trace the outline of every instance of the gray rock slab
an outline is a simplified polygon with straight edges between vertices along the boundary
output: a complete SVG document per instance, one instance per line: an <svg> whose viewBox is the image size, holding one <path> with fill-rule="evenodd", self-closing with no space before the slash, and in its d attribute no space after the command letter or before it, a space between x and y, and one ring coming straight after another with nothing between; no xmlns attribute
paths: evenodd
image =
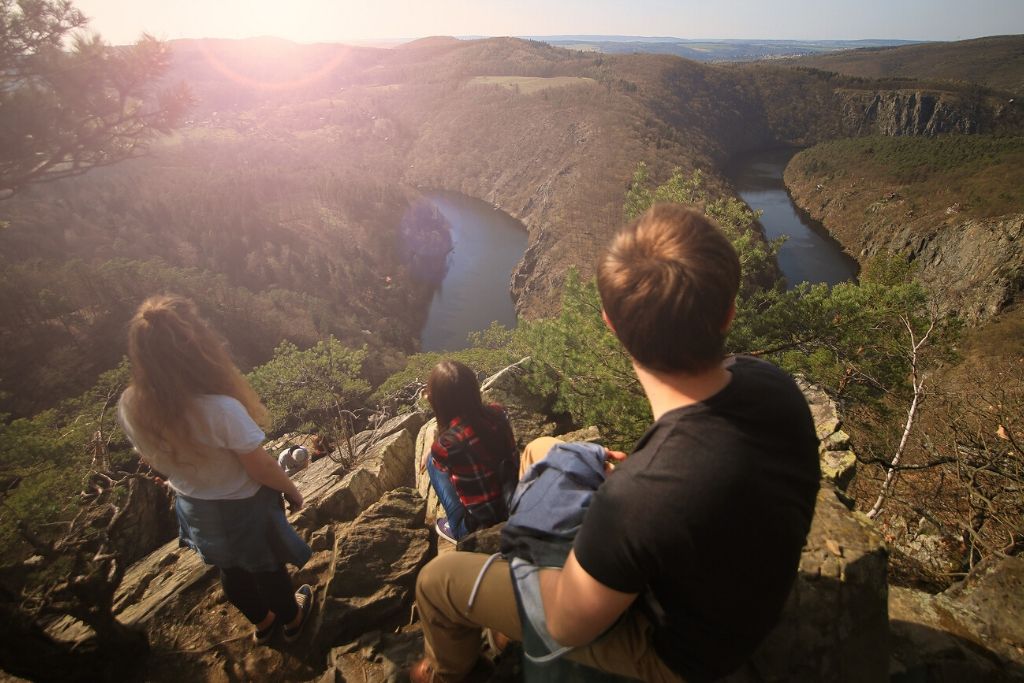
<svg viewBox="0 0 1024 683"><path fill-rule="evenodd" d="M340 645L381 627L393 618L401 616L408 622L408 613L413 601L416 575L432 554L429 531L423 527L424 502L412 488L402 488L389 492L365 511L351 524L337 531L333 566L327 587L319 633L319 642L325 646Z"/></svg>
<svg viewBox="0 0 1024 683"><path fill-rule="evenodd" d="M559 432L559 425L551 417L555 398L553 395L541 396L529 388L524 380L525 372L523 367L530 359L523 360L500 371L484 381L481 387L483 397L486 402L497 403L506 407L518 445L521 449L532 440L540 436L552 436Z"/></svg>
<svg viewBox="0 0 1024 683"><path fill-rule="evenodd" d="M977 567L966 580L941 593L934 595L912 589L895 587L890 590L889 607L893 645L893 679L940 681L1024 681L1024 557L1010 557L989 561Z"/></svg>
<svg viewBox="0 0 1024 683"><path fill-rule="evenodd" d="M838 682L885 681L888 677L887 550L872 522L842 505L832 485L824 484L818 495L813 523L801 558L799 573L779 623L758 650L745 670L727 679L731 683L751 683L755 681ZM756 580L756 558L751 558L751 579Z"/></svg>

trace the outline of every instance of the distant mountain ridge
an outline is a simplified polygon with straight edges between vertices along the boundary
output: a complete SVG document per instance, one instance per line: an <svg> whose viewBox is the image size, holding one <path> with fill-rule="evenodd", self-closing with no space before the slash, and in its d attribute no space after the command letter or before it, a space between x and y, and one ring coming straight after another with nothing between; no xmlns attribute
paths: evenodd
<svg viewBox="0 0 1024 683"><path fill-rule="evenodd" d="M809 56L790 61L790 65L816 68L862 78L880 78L899 77L932 80L936 79L974 83L1015 94L1024 94L1024 35L1006 35L943 43L930 43L882 48L876 47L833 54Z"/></svg>
<svg viewBox="0 0 1024 683"><path fill-rule="evenodd" d="M552 36L522 36L526 39L540 41L563 48L612 54L639 53L670 54L704 62L741 61L810 55L863 48L881 48L916 44L920 41L877 39L845 40L777 40L747 39L695 39L689 38L600 35L556 35Z"/></svg>

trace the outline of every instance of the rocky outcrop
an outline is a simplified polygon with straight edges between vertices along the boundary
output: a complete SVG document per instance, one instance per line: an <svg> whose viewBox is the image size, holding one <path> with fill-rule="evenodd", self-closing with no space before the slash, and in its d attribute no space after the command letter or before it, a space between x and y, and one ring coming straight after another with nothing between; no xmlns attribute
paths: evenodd
<svg viewBox="0 0 1024 683"><path fill-rule="evenodd" d="M379 502L367 509L348 527L335 526L336 540L318 629L320 643L343 644L357 639L365 633L383 628L400 615L406 624L409 620L408 610L418 571L432 555L430 533L424 524L424 501L414 489L401 488L384 495Z"/></svg>
<svg viewBox="0 0 1024 683"><path fill-rule="evenodd" d="M841 429L841 420L837 404L824 390L801 377L797 377L796 382L807 400L813 417L819 442L819 460L823 479L832 483L844 490L856 473L857 458L852 448L849 435Z"/></svg>
<svg viewBox="0 0 1024 683"><path fill-rule="evenodd" d="M732 683L763 681L885 681L888 672L887 593L886 577L888 552L882 539L872 523L861 515L853 513L841 502L832 486L826 483L819 492L813 522L801 559L799 573L779 624L768 637L745 669L728 680Z"/></svg>
<svg viewBox="0 0 1024 683"><path fill-rule="evenodd" d="M835 93L844 131L849 136L878 134L892 136L921 135L935 135L945 133L961 133L965 134L981 132L983 127L991 127L991 113L976 100L967 99L962 96L940 91L902 90L870 91L839 89Z"/></svg>
<svg viewBox="0 0 1024 683"><path fill-rule="evenodd" d="M889 233L881 229L864 243L861 250L866 257L883 249L911 256L917 265L916 275L934 295L944 312L955 313L972 322L981 322L992 318L1012 302L1024 289L1024 214L1014 214L988 219L957 220L958 207L948 207L946 219L927 234L921 236L912 226L904 226Z"/></svg>
<svg viewBox="0 0 1024 683"><path fill-rule="evenodd" d="M1024 681L1024 557L1011 557L988 562L976 568L966 580L942 593L934 595L903 588L890 589L889 611L893 650L893 680L908 681L976 681L983 683L1002 681Z"/></svg>
<svg viewBox="0 0 1024 683"><path fill-rule="evenodd" d="M314 549L314 556L295 579L317 585L322 610L318 612L317 631L327 626L341 634L312 635L306 646L316 649L347 642L346 633L361 632L360 621L368 612L375 620L407 605L412 578L430 549L429 533L423 526L422 499L406 486L412 485L413 435L410 430L422 423L423 416L403 416L396 431L378 441L349 466L324 457L293 477L307 505L289 518ZM129 568L115 595L113 612L121 623L144 630L155 653L172 649L184 655L181 666L230 672L226 675L249 678L267 664L268 652L249 647L250 627L236 611L225 606L214 569L203 564L194 552L178 547L176 539L159 548ZM357 573L368 565L367 555L387 559L388 571L375 572L361 582L347 579L345 590L330 578L346 571ZM58 639L86 644L92 633L82 623L66 619L50 628ZM151 680L172 680L183 672L173 666L170 672L150 671ZM285 666L291 677L305 678L313 669L299 675L299 667ZM365 589L369 580L376 589Z"/></svg>
<svg viewBox="0 0 1024 683"><path fill-rule="evenodd" d="M941 205L922 205L921 201L909 201L900 196L901 189L882 180L862 177L850 178L840 175L826 178L817 173L798 154L786 169L785 182L795 203L824 225L850 255L863 264L877 254L891 253L903 255L915 263L915 276L931 293L942 314L957 314L970 323L980 323L992 318L1017 299L1024 288L1024 213L1015 213L989 218L967 218L962 213L966 197L950 201L947 194Z"/></svg>
<svg viewBox="0 0 1024 683"><path fill-rule="evenodd" d="M402 418L394 432L378 440L351 467L325 457L294 477L308 505L291 519L311 543L315 555L294 581L315 584L318 604L307 634L295 645L252 646L250 625L225 601L214 571L202 565L195 554L168 543L131 568L118 592L115 611L120 621L146 630L152 650L137 677L147 680L229 680L394 681L422 651L422 637L411 611L416 573L437 551L423 494L430 491L422 476L413 490L419 457L433 440L432 424L421 415ZM1024 567L1016 557L1003 566L981 569L960 588L935 596L904 589L888 590L886 579L888 551L873 523L849 509L833 483L825 481L819 493L812 527L801 557L799 572L780 622L744 669L728 679L733 683L776 681L884 681L890 672L890 644L893 670L909 681L1006 680L1013 675L1024 636L1021 624ZM825 450L845 442L834 402L803 380L800 386L808 397ZM459 544L459 550L491 551L500 537L494 527ZM500 663L494 681L517 680L518 651L513 646ZM530 405L524 386L513 383L503 397L508 406ZM87 643L88 635L80 624L66 623L60 634L66 639ZM518 436L524 442L542 434L551 419L521 423L535 425ZM569 439L600 439L596 428L564 434ZM516 377L507 371L486 383L493 388ZM756 558L751 558L751 580L756 580Z"/></svg>

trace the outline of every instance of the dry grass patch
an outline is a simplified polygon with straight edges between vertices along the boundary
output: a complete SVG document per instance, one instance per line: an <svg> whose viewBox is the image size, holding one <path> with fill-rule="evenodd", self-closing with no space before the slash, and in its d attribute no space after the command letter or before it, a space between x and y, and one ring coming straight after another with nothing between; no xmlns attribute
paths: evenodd
<svg viewBox="0 0 1024 683"><path fill-rule="evenodd" d="M498 85L523 94L531 94L553 88L558 88L579 85L589 85L598 83L595 79L587 77L561 76L553 77L505 76L478 76L470 80L469 85Z"/></svg>

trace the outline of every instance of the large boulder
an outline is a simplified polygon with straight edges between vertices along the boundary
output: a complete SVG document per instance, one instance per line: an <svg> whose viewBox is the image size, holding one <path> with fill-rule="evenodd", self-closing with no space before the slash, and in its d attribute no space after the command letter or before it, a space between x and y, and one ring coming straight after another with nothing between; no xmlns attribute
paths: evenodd
<svg viewBox="0 0 1024 683"><path fill-rule="evenodd" d="M196 553L180 547L173 539L129 568L116 593L112 612L124 624L145 630L154 650L176 650L181 655L178 667L164 671L156 662L146 678L153 680L176 680L194 678L196 671L224 670L227 677L253 678L257 672L284 666L274 655L275 651L264 648L251 652L250 626L236 610L227 604L218 586L216 570L203 564ZM398 430L370 449L349 469L328 458L319 460L293 478L307 502L303 510L290 515L291 522L318 548L311 561L293 577L295 581L316 584L320 598L326 597L326 587L337 569L335 551L362 512L378 501L388 491L412 485L411 469L414 455L412 437L407 429ZM91 634L87 627L69 618L51 626L51 632L64 641L85 642ZM430 536L422 527L421 501L408 490L415 500L411 508L396 511L390 525L413 524L419 536ZM303 667L287 666L288 676L301 678L316 672L305 663ZM315 639L302 641L311 652L327 652L316 644Z"/></svg>
<svg viewBox="0 0 1024 683"><path fill-rule="evenodd" d="M390 436L400 431L407 431L413 439L427 420L427 414L421 411L415 411L395 416L381 423L373 429L364 430L353 437L352 441L354 449L359 452L375 445Z"/></svg>
<svg viewBox="0 0 1024 683"><path fill-rule="evenodd" d="M977 567L966 580L937 595L905 588L891 588L889 600L890 626L893 644L893 680L920 681L1024 681L1024 556L987 561Z"/></svg>
<svg viewBox="0 0 1024 683"><path fill-rule="evenodd" d="M823 479L832 483L844 490L849 484L856 472L857 458L850 444L849 434L841 430L842 423L837 403L820 387L809 382L801 376L796 376L796 382L807 400L814 421L819 442L819 461Z"/></svg>
<svg viewBox="0 0 1024 683"><path fill-rule="evenodd" d="M319 642L328 647L347 643L366 633L388 627L396 617L401 616L401 621L408 622L416 575L432 555L430 534L423 524L424 502L412 488L401 488L387 493L349 525L338 525L332 563L319 631Z"/></svg>
<svg viewBox="0 0 1024 683"><path fill-rule="evenodd" d="M431 526L438 517L444 516L444 510L430 482L427 472L420 466L429 455L432 445L437 435L437 423L436 418L431 418L420 429L416 439L415 450L415 456L413 464L416 490L426 502L425 517L425 522Z"/></svg>
<svg viewBox="0 0 1024 683"><path fill-rule="evenodd" d="M291 518L294 525L307 534L329 523L351 520L385 492L398 487L413 485L414 480L411 474L415 455L413 437L409 430L402 429L379 441L351 464L340 464L329 458L321 459L293 476L293 480L308 502L305 508Z"/></svg>
<svg viewBox="0 0 1024 683"><path fill-rule="evenodd" d="M550 436L567 431L572 428L569 422L564 416L554 416L555 394L540 395L525 382L526 371L524 366L532 361L527 358L496 373L484 381L481 387L484 402L497 403L505 406L519 447L523 448L530 441L540 436Z"/></svg>
<svg viewBox="0 0 1024 683"><path fill-rule="evenodd" d="M883 681L888 678L887 550L874 525L861 514L851 512L842 502L832 484L824 483L818 495L814 519L802 555L798 575L779 623L766 639L744 670L728 679L732 683L778 681L837 682ZM757 558L751 558L751 580L756 580Z"/></svg>

